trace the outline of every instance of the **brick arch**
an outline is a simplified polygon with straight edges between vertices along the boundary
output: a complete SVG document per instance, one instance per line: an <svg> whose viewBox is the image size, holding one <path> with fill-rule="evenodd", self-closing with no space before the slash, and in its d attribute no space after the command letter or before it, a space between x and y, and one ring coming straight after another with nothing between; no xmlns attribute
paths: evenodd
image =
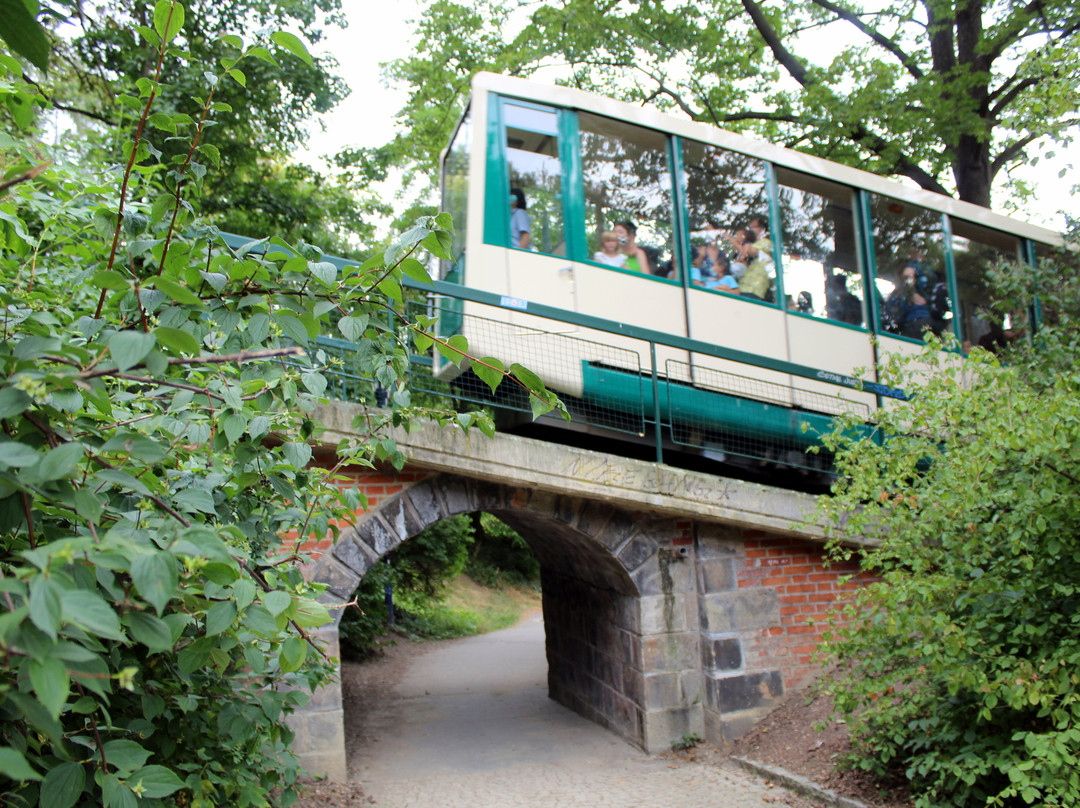
<svg viewBox="0 0 1080 808"><path fill-rule="evenodd" d="M443 474L421 480L379 503L307 571L310 579L327 584L324 601L341 604L351 599L365 573L386 554L427 527L450 516L477 511L490 512L512 527L528 542L540 562L550 697L649 751L661 750L683 734L702 731L699 674L691 675L685 688L679 671L697 669L699 652L691 615L694 580L688 568L673 576L672 522L624 511L602 502ZM657 668L677 681L671 695L656 696Z"/></svg>

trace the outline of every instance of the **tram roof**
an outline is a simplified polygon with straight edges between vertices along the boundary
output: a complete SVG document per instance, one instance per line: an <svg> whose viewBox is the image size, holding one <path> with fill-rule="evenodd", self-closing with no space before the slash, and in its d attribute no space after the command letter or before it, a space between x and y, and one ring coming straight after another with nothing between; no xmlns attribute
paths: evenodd
<svg viewBox="0 0 1080 808"><path fill-rule="evenodd" d="M492 92L520 99L601 115L748 155L797 171L946 213L964 220L1055 246L1063 244L1060 234L1052 230L996 213L987 208L921 189L911 187L878 175L757 139L733 133L711 125L687 120L653 110L568 87L541 83L482 71L474 76L472 82L473 93Z"/></svg>

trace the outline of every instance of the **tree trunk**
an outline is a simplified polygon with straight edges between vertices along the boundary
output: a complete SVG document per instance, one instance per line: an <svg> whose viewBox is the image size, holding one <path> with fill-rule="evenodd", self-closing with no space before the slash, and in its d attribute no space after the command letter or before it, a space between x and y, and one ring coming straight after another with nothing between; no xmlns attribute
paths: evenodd
<svg viewBox="0 0 1080 808"><path fill-rule="evenodd" d="M953 161L953 172L956 185L958 199L985 207L990 207L991 199L991 161L989 144L972 135L962 135L958 140L954 150Z"/></svg>

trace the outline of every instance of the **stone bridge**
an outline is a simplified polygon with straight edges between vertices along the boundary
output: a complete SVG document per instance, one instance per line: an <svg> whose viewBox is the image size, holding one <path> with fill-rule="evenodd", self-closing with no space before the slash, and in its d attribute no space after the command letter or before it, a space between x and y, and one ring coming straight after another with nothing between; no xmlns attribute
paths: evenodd
<svg viewBox="0 0 1080 808"><path fill-rule="evenodd" d="M539 558L550 697L606 727L649 752L663 751L686 733L695 733L719 745L745 731L788 691L806 683L814 674L812 656L830 613L857 583L839 580L858 571L854 565L823 565L821 531L809 521L814 496L503 434L492 438L429 426L397 437L409 461L403 472L359 470L349 474L351 483L366 492L370 507L337 542L310 540L304 548L316 558L307 574L329 586L325 601L349 602L365 572L384 555L426 527L451 515L487 510L520 533ZM294 748L309 771L345 778L344 720L339 684L322 689L291 722L297 733ZM353 405L335 404L322 409L317 416L328 429L321 439L329 446L352 434ZM332 625L319 633L337 655L337 628Z"/></svg>

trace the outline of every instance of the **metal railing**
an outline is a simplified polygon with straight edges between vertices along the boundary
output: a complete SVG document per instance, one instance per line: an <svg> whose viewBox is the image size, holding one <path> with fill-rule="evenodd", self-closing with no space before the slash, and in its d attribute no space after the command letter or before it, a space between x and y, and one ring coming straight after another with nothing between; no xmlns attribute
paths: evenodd
<svg viewBox="0 0 1080 808"><path fill-rule="evenodd" d="M801 468L820 469L830 458L806 452L839 414L851 413L866 422L872 409L865 399L904 398L903 392L851 376L519 299L439 281L426 285L404 277L401 284L424 298L409 304L450 324L452 333L467 333L474 356L499 355L505 362L517 362L537 372L549 387L562 395L575 422L654 441L656 462L663 462L665 446L721 459L730 455ZM530 414L528 396L514 385L504 384L495 392L468 371L468 360L462 363L461 372L440 367L437 354L411 357L410 390L446 400ZM316 341L328 381L327 396L343 400L384 404L386 393L355 370L357 346L339 338L319 337ZM859 400L826 395L799 379L866 394ZM614 336L615 346L566 331ZM343 267L357 262L325 255L322 259ZM233 247L251 240L227 234L226 239ZM657 360L677 350L685 358ZM760 378L779 375L791 378L784 382Z"/></svg>

